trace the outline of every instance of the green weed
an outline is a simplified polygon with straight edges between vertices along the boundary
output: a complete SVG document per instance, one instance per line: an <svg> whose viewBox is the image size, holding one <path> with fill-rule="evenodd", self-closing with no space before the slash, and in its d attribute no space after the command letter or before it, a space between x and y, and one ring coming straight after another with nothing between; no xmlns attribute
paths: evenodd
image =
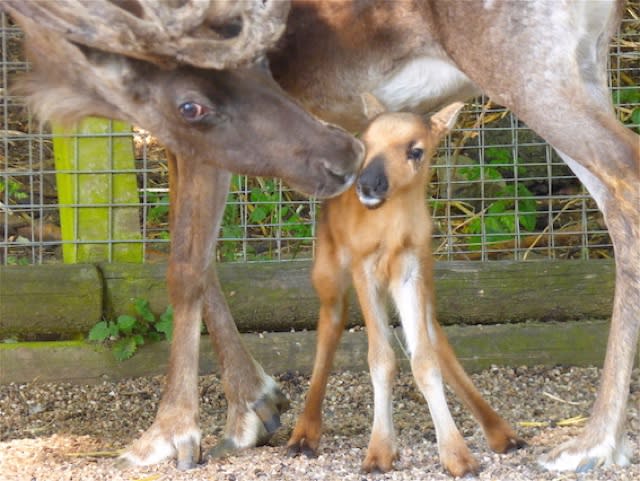
<svg viewBox="0 0 640 481"><path fill-rule="evenodd" d="M118 361L123 361L132 357L140 346L147 341L171 340L173 331L173 311L171 305L157 318L150 309L149 302L143 299L135 299L133 304L136 315L121 315L114 321L107 320L99 322L90 330L88 339L92 341L111 343L111 349L114 356Z"/></svg>
<svg viewBox="0 0 640 481"><path fill-rule="evenodd" d="M465 228L465 233L472 234L467 238L470 249L479 249L482 244L483 222L485 238L487 243L501 242L512 239L520 232L530 232L534 230L536 225L536 212L537 208L534 195L523 183L510 180L503 175L503 169L512 169L514 164L511 154L507 149L499 148L487 148L485 152L485 165L477 165L460 168L460 174L470 181L493 181L503 183L504 187L498 190L495 195L496 199L487 206L483 216L477 215L468 222ZM521 160L515 159L517 173L520 178L526 175L526 169L518 164Z"/></svg>
<svg viewBox="0 0 640 481"><path fill-rule="evenodd" d="M0 195L7 193L9 199L14 201L18 201L26 199L29 197L28 193L24 192L22 184L7 176L7 177L0 178Z"/></svg>

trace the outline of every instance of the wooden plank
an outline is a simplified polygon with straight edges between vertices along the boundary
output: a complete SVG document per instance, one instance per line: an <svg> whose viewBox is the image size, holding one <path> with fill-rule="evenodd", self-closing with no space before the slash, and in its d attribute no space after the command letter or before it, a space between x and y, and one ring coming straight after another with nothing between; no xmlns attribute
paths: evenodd
<svg viewBox="0 0 640 481"><path fill-rule="evenodd" d="M525 263L507 262L472 263L466 262L437 263L435 273L439 319L441 323L494 324L498 323L549 320L558 321L589 318L609 318L612 306L614 266L610 261L542 261ZM94 267L87 267L94 275L85 278L82 270L64 269L59 266L0 266L1 291L0 317L8 316L12 329L20 325L20 332L53 336L71 331L65 325L70 322L76 332L87 332L97 322L95 312L106 318L113 318L122 313L133 313L132 301L136 298L147 299L156 315L162 313L168 305L165 264L107 264L98 265L102 277L95 278ZM281 263L223 264L219 266L220 279L234 317L241 332L280 331L315 329L318 301L310 283L308 262ZM353 327L362 323L358 307L351 299L349 325ZM14 335L16 331L4 329L5 322L0 322L0 337ZM87 298L85 292L94 292L104 290L104 306L102 297ZM61 289L66 290L64 296L57 293ZM22 298L27 292L34 292L28 297Z"/></svg>
<svg viewBox="0 0 640 481"><path fill-rule="evenodd" d="M131 132L130 125L120 122L94 118L86 118L72 132L53 125L54 156L57 173L56 178L60 207L61 228L63 240L63 257L66 263L107 261L143 262L142 243L120 242L111 245L103 242L107 240L134 240L141 239L136 175L132 172L135 166L131 136L117 135ZM116 204L128 204L128 207L111 207Z"/></svg>
<svg viewBox="0 0 640 481"><path fill-rule="evenodd" d="M531 323L484 326L449 326L445 329L453 346L466 369L473 372L495 365L521 366L544 365L601 365L606 347L608 323L603 321L577 321L564 323ZM162 374L166 372L168 357L168 343L159 343L143 346L133 358L124 362L116 362L110 351L99 345L69 341L71 342L0 344L0 383L37 381L98 382L102 380ZM243 341L267 372L276 374L294 370L310 374L315 350L316 336L314 331L281 333L243 334ZM367 343L365 331L345 332L336 356L335 370L367 370ZM207 337L202 337L200 349L200 374L217 371L217 364ZM402 369L410 369L397 341L395 348ZM397 338L402 336L398 329Z"/></svg>
<svg viewBox="0 0 640 481"><path fill-rule="evenodd" d="M79 265L6 266L0 267L0 334L1 338L14 337L21 339L48 338L68 338L86 333L88 328L102 319L103 287L101 275L95 265Z"/></svg>
<svg viewBox="0 0 640 481"><path fill-rule="evenodd" d="M609 318L612 307L615 263L605 260L585 261L489 262L436 262L435 274L437 309L440 322L444 324L464 323L489 324L535 320L551 320L558 321L589 318ZM306 262L279 263L223 264L217 266L222 286L239 329L243 332L314 329L317 315L318 303L309 278L310 263ZM154 311L160 314L169 302L164 281L166 265L129 266L120 264L106 265L102 266L106 284L108 311L116 313L129 309L131 298L142 297L149 300ZM362 325L360 312L352 296L349 313L351 327Z"/></svg>

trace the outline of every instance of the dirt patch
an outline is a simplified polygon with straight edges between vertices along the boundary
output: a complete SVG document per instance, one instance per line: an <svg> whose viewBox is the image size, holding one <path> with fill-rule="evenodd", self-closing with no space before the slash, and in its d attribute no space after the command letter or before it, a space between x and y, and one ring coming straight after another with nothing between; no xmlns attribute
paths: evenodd
<svg viewBox="0 0 640 481"><path fill-rule="evenodd" d="M315 459L286 457L284 445L301 409L309 377L289 372L278 376L278 381L292 401L292 409L283 416L283 426L268 446L247 450L222 460L212 461L192 471L178 472L170 462L147 468L117 470L113 465L113 457L152 422L162 387L163 377L143 378L89 385L47 383L11 384L0 387L0 472L6 481L111 480L297 480L450 480L439 464L433 426L424 401L407 373L400 374L394 390L396 427L401 456L395 471L385 474L364 475L359 468L367 447L372 415L372 396L368 375L363 372L343 372L332 376L324 411L325 431L319 457ZM589 414L600 374L597 368L522 367L518 368L493 368L474 375L474 381L493 406L506 418L529 443L527 448L505 455L494 454L488 448L477 425L464 409L450 395L451 407L457 424L482 467L479 480L511 481L526 480L640 480L639 447L640 417L640 372L634 371L628 408L629 430L634 455L633 464L625 468L613 467L582 475L543 472L537 467L536 458L558 443L579 432L581 424L558 426L561 421ZM201 417L204 450L211 448L221 435L225 420L226 405L218 376L200 377Z"/></svg>

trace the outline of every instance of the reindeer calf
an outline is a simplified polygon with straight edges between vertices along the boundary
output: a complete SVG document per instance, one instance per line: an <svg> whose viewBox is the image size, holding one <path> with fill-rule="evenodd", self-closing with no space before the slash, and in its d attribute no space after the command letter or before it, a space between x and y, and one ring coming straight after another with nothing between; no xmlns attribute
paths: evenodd
<svg viewBox="0 0 640 481"><path fill-rule="evenodd" d="M384 113L375 118L363 135L366 151L364 165L356 185L340 196L324 203L312 276L313 284L321 300L316 358L305 407L288 443L289 454L315 455L321 435L321 406L336 348L346 323L347 291L350 284L350 270L366 325L369 343L368 357L374 393L374 416L372 432L363 467L365 471L379 470L385 472L391 469L397 453L392 416L392 385L396 367L383 295L389 293L395 303L404 331L413 374L420 389L427 401L435 426L440 458L445 469L455 476L477 472L479 467L457 429L447 406L441 373L478 420L493 451L504 452L523 444L506 422L497 415L479 394L459 363L436 319L432 277L431 224L425 198L430 158L444 135L452 126L462 105L458 103L444 108L425 123L420 116L404 113Z"/></svg>

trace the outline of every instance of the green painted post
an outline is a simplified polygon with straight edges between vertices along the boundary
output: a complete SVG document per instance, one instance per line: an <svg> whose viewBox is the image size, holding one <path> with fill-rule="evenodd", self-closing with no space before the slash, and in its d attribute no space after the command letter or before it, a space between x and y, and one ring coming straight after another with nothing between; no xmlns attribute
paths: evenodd
<svg viewBox="0 0 640 481"><path fill-rule="evenodd" d="M72 130L53 125L53 141L63 247L63 258L65 263L97 262L102 261L143 262L142 242L129 242L141 240L139 204L136 176L134 172L135 162L131 137L117 135L131 132L130 126L126 123L95 118L87 118Z"/></svg>

